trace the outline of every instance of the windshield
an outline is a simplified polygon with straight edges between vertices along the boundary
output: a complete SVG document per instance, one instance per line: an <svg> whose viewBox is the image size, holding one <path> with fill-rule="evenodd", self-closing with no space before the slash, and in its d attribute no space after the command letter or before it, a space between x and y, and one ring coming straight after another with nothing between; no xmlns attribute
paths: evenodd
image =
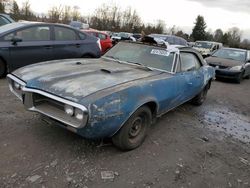
<svg viewBox="0 0 250 188"><path fill-rule="evenodd" d="M171 72L174 58L174 53L172 52L168 52L166 49L158 47L141 44L132 43L120 42L105 54L104 57L108 57L119 60L119 61L123 61L134 64L139 64L147 67L154 68L166 71Z"/></svg>
<svg viewBox="0 0 250 188"><path fill-rule="evenodd" d="M201 48L211 49L213 45L212 43L206 42L196 42L194 47Z"/></svg>
<svg viewBox="0 0 250 188"><path fill-rule="evenodd" d="M246 51L237 50L233 49L221 49L217 51L211 56L216 57L228 59L230 59L238 61L245 61L246 57Z"/></svg>

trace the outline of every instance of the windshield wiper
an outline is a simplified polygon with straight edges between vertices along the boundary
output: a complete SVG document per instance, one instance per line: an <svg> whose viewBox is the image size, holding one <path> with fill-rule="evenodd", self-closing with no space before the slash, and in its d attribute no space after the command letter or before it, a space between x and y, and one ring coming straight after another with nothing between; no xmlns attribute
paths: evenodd
<svg viewBox="0 0 250 188"><path fill-rule="evenodd" d="M133 65L140 65L138 67L144 68L144 69L152 71L154 70L152 69L151 68L144 65L140 63L138 63L127 61L123 61L116 57L109 55L105 55L107 56L102 56L105 57L110 58L119 63L127 63Z"/></svg>
<svg viewBox="0 0 250 188"><path fill-rule="evenodd" d="M115 61L119 63L123 63L119 60L119 58L109 55L103 56L105 59L105 57L110 58Z"/></svg>
<svg viewBox="0 0 250 188"><path fill-rule="evenodd" d="M137 63L138 62L134 63L136 62L131 62L127 61L128 63L133 64L140 65L138 66L148 70L152 71L154 70L149 67L144 65L145 64Z"/></svg>

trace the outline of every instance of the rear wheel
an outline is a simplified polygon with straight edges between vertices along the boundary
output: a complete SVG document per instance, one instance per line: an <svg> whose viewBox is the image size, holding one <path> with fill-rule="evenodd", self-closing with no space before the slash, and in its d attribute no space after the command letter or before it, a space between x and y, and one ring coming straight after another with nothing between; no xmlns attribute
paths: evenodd
<svg viewBox="0 0 250 188"><path fill-rule="evenodd" d="M202 104L203 104L204 100L205 101L209 87L209 84L207 84L204 88L197 96L192 99L191 103L198 106Z"/></svg>
<svg viewBox="0 0 250 188"><path fill-rule="evenodd" d="M142 106L130 117L124 125L112 138L114 145L123 150L131 150L136 148L142 144L146 136L152 120L152 114L150 109L146 106Z"/></svg>
<svg viewBox="0 0 250 188"><path fill-rule="evenodd" d="M7 71L6 65L0 58L0 78L4 77L6 75Z"/></svg>

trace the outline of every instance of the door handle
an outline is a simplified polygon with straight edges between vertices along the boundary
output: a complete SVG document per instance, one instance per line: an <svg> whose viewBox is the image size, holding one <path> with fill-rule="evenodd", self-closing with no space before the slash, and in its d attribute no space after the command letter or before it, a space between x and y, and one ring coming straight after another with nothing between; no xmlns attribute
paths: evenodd
<svg viewBox="0 0 250 188"><path fill-rule="evenodd" d="M82 45L79 44L74 45L78 48Z"/></svg>
<svg viewBox="0 0 250 188"><path fill-rule="evenodd" d="M46 49L50 49L54 48L50 45L47 45L43 47Z"/></svg>
<svg viewBox="0 0 250 188"><path fill-rule="evenodd" d="M192 82L188 82L188 85L193 85L193 83Z"/></svg>

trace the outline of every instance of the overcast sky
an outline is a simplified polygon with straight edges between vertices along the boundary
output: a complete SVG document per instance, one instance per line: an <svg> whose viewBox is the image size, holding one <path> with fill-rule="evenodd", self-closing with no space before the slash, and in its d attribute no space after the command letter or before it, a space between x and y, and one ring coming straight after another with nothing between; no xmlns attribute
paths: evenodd
<svg viewBox="0 0 250 188"><path fill-rule="evenodd" d="M35 12L40 13L47 13L48 9L53 6L65 5L76 6L80 7L81 15L87 15L92 14L95 9L104 3L109 4L115 4L124 9L129 6L137 10L144 22L154 22L159 19L164 20L166 23L167 27L171 27L174 25L182 29L186 32L190 33L192 28L194 25L195 18L200 14L204 17L207 24L207 29L212 29L212 31L217 30L215 29L220 28L225 31L229 28L234 27L238 27L245 32L243 34L244 38L250 39L250 26L249 22L250 18L250 0L156 0L152 1L120 0L88 0L83 1L79 0L44 0L40 1L34 0L29 0L31 7ZM17 0L20 7L25 0Z"/></svg>

